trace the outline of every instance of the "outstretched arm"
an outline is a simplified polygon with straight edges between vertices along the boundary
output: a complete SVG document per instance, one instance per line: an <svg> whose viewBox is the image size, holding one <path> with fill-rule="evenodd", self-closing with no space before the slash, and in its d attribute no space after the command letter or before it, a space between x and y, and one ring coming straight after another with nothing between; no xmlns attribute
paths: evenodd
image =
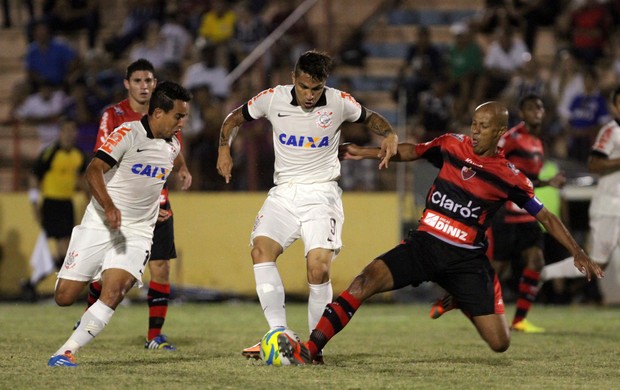
<svg viewBox="0 0 620 390"><path fill-rule="evenodd" d="M542 223L549 233L569 251L573 255L575 267L581 272L584 273L587 279L591 280L592 276L596 276L597 278L601 278L605 275L599 265L592 261L589 257L577 243L564 225L559 219L559 218L545 208L543 208L536 216L537 220Z"/></svg>
<svg viewBox="0 0 620 390"><path fill-rule="evenodd" d="M341 145L340 144L339 153L341 159L350 160L375 159L382 159L381 148L377 147L361 147L354 144L346 143ZM413 161L419 158L415 151L415 145L408 143L402 143L397 145L396 153L391 158L392 161L401 162ZM382 167L380 164L380 170Z"/></svg>
<svg viewBox="0 0 620 390"><path fill-rule="evenodd" d="M241 125L246 122L242 112L242 105L231 112L225 119L221 127L219 146L218 150L217 169L218 173L225 178L226 183L230 182L233 163L230 151L230 145L231 145L235 135Z"/></svg>
<svg viewBox="0 0 620 390"><path fill-rule="evenodd" d="M388 167L389 160L397 153L398 137L387 120L379 114L364 107L367 113L366 118L364 122L367 127L373 132L386 138L382 142L380 149L379 157L381 161L378 168Z"/></svg>

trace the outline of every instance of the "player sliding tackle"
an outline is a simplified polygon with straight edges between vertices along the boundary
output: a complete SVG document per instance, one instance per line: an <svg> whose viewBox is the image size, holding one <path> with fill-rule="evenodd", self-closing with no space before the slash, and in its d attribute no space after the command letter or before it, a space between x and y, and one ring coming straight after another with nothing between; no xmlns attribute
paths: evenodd
<svg viewBox="0 0 620 390"><path fill-rule="evenodd" d="M345 327L362 303L375 294L429 281L437 283L458 300L462 310L471 320L480 335L494 352L505 352L510 346L510 329L505 318L501 290L494 271L486 255L485 232L496 211L509 199L532 215L575 257L575 266L589 278L603 276L603 271L582 250L559 219L547 210L535 196L531 181L504 158L497 145L508 124L508 110L500 102L487 102L477 107L472 120L470 137L460 134L446 134L424 144L400 144L392 161L413 161L424 157L440 169L427 197L426 206L417 229L408 240L371 261L334 302L328 304L321 318L305 344L281 334L278 340L283 354L295 364L308 364L316 353L322 349L333 336ZM380 148L362 148L355 145L342 145L341 156L346 159L382 159ZM440 195L446 198L444 202L433 201ZM387 165L383 161L379 165L380 169Z"/></svg>

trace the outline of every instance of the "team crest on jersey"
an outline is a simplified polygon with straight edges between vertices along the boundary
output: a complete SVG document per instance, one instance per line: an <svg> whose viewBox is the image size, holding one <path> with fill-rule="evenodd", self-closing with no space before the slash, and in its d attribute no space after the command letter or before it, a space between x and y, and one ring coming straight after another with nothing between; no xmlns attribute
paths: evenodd
<svg viewBox="0 0 620 390"><path fill-rule="evenodd" d="M119 116L123 116L124 115L124 111L123 110L120 106L117 105L113 106L113 107L115 114Z"/></svg>
<svg viewBox="0 0 620 390"><path fill-rule="evenodd" d="M332 118L333 112L322 111L318 111L317 114L318 116L316 122L317 126L326 129L332 126L333 123Z"/></svg>
<svg viewBox="0 0 620 390"><path fill-rule="evenodd" d="M449 135L455 138L461 142L465 141L464 140L464 135L455 133L449 133Z"/></svg>
<svg viewBox="0 0 620 390"><path fill-rule="evenodd" d="M507 162L507 164L508 168L512 170L512 172L516 175L520 172L513 163L509 162Z"/></svg>
<svg viewBox="0 0 620 390"><path fill-rule="evenodd" d="M75 258L78 257L78 253L75 251L70 251L72 252L68 253L64 263L64 267L67 269L70 269L74 267L75 265Z"/></svg>
<svg viewBox="0 0 620 390"><path fill-rule="evenodd" d="M468 180L475 176L476 172L475 170L469 167L465 166L463 166L461 170L461 176L464 181Z"/></svg>

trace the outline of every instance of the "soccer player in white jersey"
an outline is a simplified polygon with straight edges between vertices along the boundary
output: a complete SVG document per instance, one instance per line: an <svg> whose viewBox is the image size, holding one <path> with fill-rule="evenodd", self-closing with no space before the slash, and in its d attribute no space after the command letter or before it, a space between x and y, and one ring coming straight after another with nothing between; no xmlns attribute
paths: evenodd
<svg viewBox="0 0 620 390"><path fill-rule="evenodd" d="M349 94L326 86L332 59L325 53L313 50L304 53L299 57L292 74L292 85L281 85L265 90L231 112L222 123L217 165L218 173L230 182L233 163L230 148L235 131L245 122L265 117L272 125L275 156L274 187L270 190L267 198L257 215L251 235L251 250L257 293L270 329L287 326L284 287L276 265L277 257L299 237L304 243L309 288L308 311L308 324L311 332L333 297L330 275L331 263L342 247L341 234L344 218L340 189L337 182L340 176L340 162L338 156L341 123L346 122L363 122L372 132L385 137L381 146L382 159L381 164L386 165L397 150L398 138L389 123L380 115L362 106ZM258 344L244 350L242 354L249 358L259 359L260 348ZM315 358L315 363L322 363L322 354Z"/></svg>
<svg viewBox="0 0 620 390"><path fill-rule="evenodd" d="M148 114L139 121L127 122L116 129L98 150L86 171L86 178L93 196L80 225L74 228L65 260L59 272L55 290L55 301L60 306L72 305L91 280L101 279L102 289L100 297L82 316L78 326L69 338L48 361L48 366L76 366L75 353L100 333L110 320L117 306L134 284L142 285L141 276L149 259L153 233L159 210L159 198L162 188L174 165L174 161L180 151L180 144L175 134L181 131L188 116L191 94L177 83L163 82L156 87L150 99Z"/></svg>
<svg viewBox="0 0 620 390"><path fill-rule="evenodd" d="M592 198L589 209L589 218L591 247L589 254L593 260L605 268L611 259L614 252L620 244L620 87L616 87L610 95L610 108L615 118L601 128L592 147L588 164L589 171L600 175L595 193ZM574 261L573 256L558 262L545 266L541 273L541 279L545 281L556 278L572 278L585 276L573 267Z"/></svg>

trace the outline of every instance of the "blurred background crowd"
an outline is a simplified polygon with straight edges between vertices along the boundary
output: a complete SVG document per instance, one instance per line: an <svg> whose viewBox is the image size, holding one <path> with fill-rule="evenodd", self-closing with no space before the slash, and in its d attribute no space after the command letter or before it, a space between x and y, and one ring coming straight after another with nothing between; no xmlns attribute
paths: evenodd
<svg viewBox="0 0 620 390"><path fill-rule="evenodd" d="M57 139L62 117L74 121L78 128L77 146L91 155L102 109L127 97L123 82L126 65L141 57L153 62L158 80L174 80L193 91L191 117L184 131L184 152L194 178L193 191L262 191L272 187L273 155L269 122L260 120L245 125L234 144L235 179L227 186L215 170L219 130L225 114L267 87L290 83L290 72L301 51L316 48L329 52L336 60L328 85L349 92L365 105L385 116L400 132L402 141L425 141L446 132L467 132L474 106L491 99L503 100L511 110L511 125L518 123L517 103L525 94L536 93L544 99L546 111L543 139L548 157L563 162L562 167L584 172L589 151L600 126L611 119L606 96L620 81L620 0L452 0L433 3L417 0L360 0L356 1L300 0L2 0L1 86L0 102L0 174L3 191L26 191L28 173L40 150ZM391 191L397 188L396 170L378 172L373 162L343 165L342 189L356 191ZM361 144L379 143L362 127L351 124L343 129L344 140ZM311 2L310 12L295 14L295 9Z"/></svg>
<svg viewBox="0 0 620 390"><path fill-rule="evenodd" d="M90 154L103 107L124 99L124 67L138 58L146 58L156 66L158 80L176 80L195 92L190 126L185 130L186 150L196 180L193 190L263 190L271 186L272 163L270 134L262 121L241 131L235 181L228 189L215 174L216 145L222 116L268 86L290 82L290 71L299 52L326 44L320 41L322 24L308 22L309 14L302 15L273 45L260 54L240 76L226 77L304 1L270 0L131 0L120 3L92 0L3 1L3 29L20 31L26 41L25 52L10 54L22 58L23 74L12 82L9 98L3 100L4 123L19 123L21 129L35 126L41 149L55 139L58 132L58 117L65 116L77 122L79 131L78 145ZM426 140L448 131L466 131L473 108L482 101L499 98L515 109L520 97L533 92L545 98L547 114L544 136L549 156L584 163L599 126L610 119L605 97L620 79L620 44L619 35L620 1L582 0L470 0L434 6L415 0L367 2L376 4L377 10L348 28L340 44L328 48L337 60L329 85L349 92L384 115L410 139ZM346 190L390 190L396 188L392 177L383 178L367 170L345 171L342 184ZM329 8L333 18L344 12L355 13L347 2L316 3L319 13ZM353 126L344 130L345 138L360 143L373 143L372 137ZM112 11L116 17L112 20L104 15ZM15 191L24 184L17 180ZM27 157L22 166L28 169Z"/></svg>

